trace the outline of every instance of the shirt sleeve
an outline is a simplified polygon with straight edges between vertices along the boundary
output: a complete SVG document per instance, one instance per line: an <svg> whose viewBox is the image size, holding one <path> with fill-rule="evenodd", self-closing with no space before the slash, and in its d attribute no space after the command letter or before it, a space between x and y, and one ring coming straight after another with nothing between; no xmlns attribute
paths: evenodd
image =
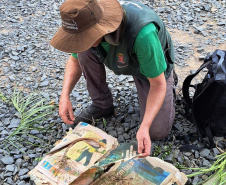
<svg viewBox="0 0 226 185"><path fill-rule="evenodd" d="M78 53L73 53L71 54L74 58L78 59L77 54Z"/></svg>
<svg viewBox="0 0 226 185"><path fill-rule="evenodd" d="M165 71L167 67L161 44L158 37L158 31L154 24L152 23L151 23L142 28L142 29L137 36L134 44L133 51L137 56L140 66L140 72L144 75L149 78L153 78L158 76Z"/></svg>

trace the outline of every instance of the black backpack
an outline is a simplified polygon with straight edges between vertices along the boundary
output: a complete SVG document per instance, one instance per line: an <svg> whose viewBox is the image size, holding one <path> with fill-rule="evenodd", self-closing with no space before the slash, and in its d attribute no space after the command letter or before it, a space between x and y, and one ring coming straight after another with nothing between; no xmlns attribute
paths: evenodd
<svg viewBox="0 0 226 185"><path fill-rule="evenodd" d="M183 83L182 91L186 106L186 112L191 115L191 119L195 124L197 128L201 141L203 136L208 136L209 140L212 147L215 146L213 139L213 136L226 136L226 51L220 50L216 50L212 55L208 54L203 63L195 73L187 76ZM202 82L197 84L191 85L192 80L204 67L207 67L208 71L204 78ZM191 99L189 89L192 86L195 90L194 96Z"/></svg>

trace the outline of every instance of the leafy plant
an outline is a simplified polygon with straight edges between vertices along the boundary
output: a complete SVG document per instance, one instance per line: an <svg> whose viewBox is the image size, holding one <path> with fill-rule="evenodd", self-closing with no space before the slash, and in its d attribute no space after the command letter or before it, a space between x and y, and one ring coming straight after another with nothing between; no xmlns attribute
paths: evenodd
<svg viewBox="0 0 226 185"><path fill-rule="evenodd" d="M105 118L103 117L99 119L96 119L92 118L92 124L94 127L97 123L101 123L102 122L105 128L107 127L107 123ZM86 117L86 119L87 119L87 118Z"/></svg>
<svg viewBox="0 0 226 185"><path fill-rule="evenodd" d="M1 143L5 144L6 148L8 144L9 144L15 147L20 150L21 147L23 147L23 143L25 143L36 146L38 146L28 141L26 136L31 137L37 140L41 140L41 139L29 133L33 130L40 131L47 131L53 126L49 124L49 128L44 128L46 127L41 126L41 122L45 121L49 115L51 115L54 111L55 113L56 105L52 102L47 102L47 100L40 95L36 93L28 94L30 95L25 95L20 91L18 92L17 93L15 89L11 97L5 97L1 91L0 92L0 99L1 99L6 103L15 107L15 108L18 112L18 116L21 120L21 122L19 126L7 137L2 140Z"/></svg>
<svg viewBox="0 0 226 185"><path fill-rule="evenodd" d="M161 146L156 145L154 148L153 155L155 157L159 156L161 158L163 161L165 157L169 155L170 155L170 154L172 151L172 145L170 144L171 145L166 145L161 147ZM162 155L160 156L158 155Z"/></svg>
<svg viewBox="0 0 226 185"><path fill-rule="evenodd" d="M212 172L212 175L209 176L205 181L205 182L212 178L214 178L213 183L213 185L222 185L226 184L226 152L225 152L221 154L216 156L216 160L217 159L214 163L210 168L188 168L190 169L198 171L192 174L188 175L187 176L188 178L193 177L197 175L204 174ZM202 182L198 183L200 184L204 183Z"/></svg>
<svg viewBox="0 0 226 185"><path fill-rule="evenodd" d="M107 127L107 123L105 119L106 118L102 118L103 120L103 124L105 128Z"/></svg>

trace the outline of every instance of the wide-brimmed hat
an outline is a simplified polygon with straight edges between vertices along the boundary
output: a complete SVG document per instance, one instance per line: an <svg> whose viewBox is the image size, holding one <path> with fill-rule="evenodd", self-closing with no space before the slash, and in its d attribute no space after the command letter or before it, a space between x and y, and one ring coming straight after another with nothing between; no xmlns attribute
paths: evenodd
<svg viewBox="0 0 226 185"><path fill-rule="evenodd" d="M102 37L107 34L115 31L119 26L122 20L123 16L123 10L120 4L117 0L67 0L61 5L60 10L62 25L50 42L53 47L59 50L70 53L75 53L82 52L92 47L95 42Z"/></svg>

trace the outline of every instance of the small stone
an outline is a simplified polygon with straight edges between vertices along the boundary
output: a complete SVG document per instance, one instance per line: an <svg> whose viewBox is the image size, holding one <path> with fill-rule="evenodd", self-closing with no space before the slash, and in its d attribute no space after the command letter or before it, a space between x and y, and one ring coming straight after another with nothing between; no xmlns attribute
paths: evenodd
<svg viewBox="0 0 226 185"><path fill-rule="evenodd" d="M8 132L6 130L2 130L1 135L4 135L2 136L7 135L8 135Z"/></svg>
<svg viewBox="0 0 226 185"><path fill-rule="evenodd" d="M173 154L171 153L165 157L164 160L164 161L168 162L173 163Z"/></svg>
<svg viewBox="0 0 226 185"><path fill-rule="evenodd" d="M199 177L197 176L195 176L193 180L193 183L191 184L195 184L193 185L198 184L199 180Z"/></svg>
<svg viewBox="0 0 226 185"><path fill-rule="evenodd" d="M213 148L214 156L216 156L220 154L220 152L217 148Z"/></svg>
<svg viewBox="0 0 226 185"><path fill-rule="evenodd" d="M76 98L80 96L78 92L72 91L73 98L74 97Z"/></svg>
<svg viewBox="0 0 226 185"><path fill-rule="evenodd" d="M49 81L47 80L43 82L38 86L43 87L48 86L49 85Z"/></svg>
<svg viewBox="0 0 226 185"><path fill-rule="evenodd" d="M116 131L112 130L108 132L108 134L114 137L117 137L117 135Z"/></svg>
<svg viewBox="0 0 226 185"><path fill-rule="evenodd" d="M20 176L21 181L22 180L26 180L30 178L28 174Z"/></svg>
<svg viewBox="0 0 226 185"><path fill-rule="evenodd" d="M6 168L7 171L13 172L15 168L15 165L13 164L11 165L7 165Z"/></svg>
<svg viewBox="0 0 226 185"><path fill-rule="evenodd" d="M130 123L123 123L123 127L125 128L129 128L130 127Z"/></svg>
<svg viewBox="0 0 226 185"><path fill-rule="evenodd" d="M15 165L16 163L18 170L20 168L22 163L22 159L20 158L17 159Z"/></svg>
<svg viewBox="0 0 226 185"><path fill-rule="evenodd" d="M206 56L202 55L200 57L199 55L199 60L204 60Z"/></svg>
<svg viewBox="0 0 226 185"><path fill-rule="evenodd" d="M226 25L226 21L221 21L223 22L218 22L217 25L220 26L225 26Z"/></svg>
<svg viewBox="0 0 226 185"><path fill-rule="evenodd" d="M199 152L197 151L195 151L195 158L199 158Z"/></svg>
<svg viewBox="0 0 226 185"><path fill-rule="evenodd" d="M24 168L20 170L18 174L18 176L21 176L27 173L28 171L29 173L29 170Z"/></svg>
<svg viewBox="0 0 226 185"><path fill-rule="evenodd" d="M18 174L18 168L16 166L13 172L13 174L14 176L17 172Z"/></svg>
<svg viewBox="0 0 226 185"><path fill-rule="evenodd" d="M12 51L12 54L15 56L19 55L19 53L15 51Z"/></svg>
<svg viewBox="0 0 226 185"><path fill-rule="evenodd" d="M180 150L176 149L175 149L173 153L174 154L174 158L178 158L178 156L180 152Z"/></svg>
<svg viewBox="0 0 226 185"><path fill-rule="evenodd" d="M185 18L187 22L192 21L194 19L192 17L188 16L185 17Z"/></svg>
<svg viewBox="0 0 226 185"><path fill-rule="evenodd" d="M176 122L174 125L181 133L183 131L183 127L181 122L177 121Z"/></svg>
<svg viewBox="0 0 226 185"><path fill-rule="evenodd" d="M211 10L211 6L208 4L204 4L203 6L205 11L210 11Z"/></svg>
<svg viewBox="0 0 226 185"><path fill-rule="evenodd" d="M119 77L118 77L120 82L124 81L124 80L128 77L124 75L119 75Z"/></svg>
<svg viewBox="0 0 226 185"><path fill-rule="evenodd" d="M15 61L18 61L19 59L19 57L17 56L10 55L10 58Z"/></svg>
<svg viewBox="0 0 226 185"><path fill-rule="evenodd" d="M26 185L24 181L22 181L17 184L19 185Z"/></svg>
<svg viewBox="0 0 226 185"><path fill-rule="evenodd" d="M43 81L48 78L47 77L44 73L43 76L42 76L40 81L42 82Z"/></svg>
<svg viewBox="0 0 226 185"><path fill-rule="evenodd" d="M12 82L16 81L15 80L14 76L10 75L9 77L8 75L9 80Z"/></svg>
<svg viewBox="0 0 226 185"><path fill-rule="evenodd" d="M208 160L204 159L203 162L203 166L209 166L210 164L210 162Z"/></svg>
<svg viewBox="0 0 226 185"><path fill-rule="evenodd" d="M23 155L23 159L26 161L28 161L30 159L29 156Z"/></svg>
<svg viewBox="0 0 226 185"><path fill-rule="evenodd" d="M178 156L177 161L178 159L178 162L182 164L184 162L181 156Z"/></svg>
<svg viewBox="0 0 226 185"><path fill-rule="evenodd" d="M159 8L158 11L158 13L164 13L165 12L165 8Z"/></svg>
<svg viewBox="0 0 226 185"><path fill-rule="evenodd" d="M117 127L116 130L118 134L123 134L124 133L124 129L121 127Z"/></svg>
<svg viewBox="0 0 226 185"><path fill-rule="evenodd" d="M184 152L184 156L185 155L189 157L192 153L190 152Z"/></svg>
<svg viewBox="0 0 226 185"><path fill-rule="evenodd" d="M200 156L205 157L206 157L210 154L210 150L209 149L205 149L200 152Z"/></svg>
<svg viewBox="0 0 226 185"><path fill-rule="evenodd" d="M7 183L11 185L15 184L14 183L11 177L8 177L7 179Z"/></svg>
<svg viewBox="0 0 226 185"><path fill-rule="evenodd" d="M36 154L29 154L29 156L28 154L29 158L36 158Z"/></svg>
<svg viewBox="0 0 226 185"><path fill-rule="evenodd" d="M205 50L202 48L198 48L197 51L199 53L201 53Z"/></svg>
<svg viewBox="0 0 226 185"><path fill-rule="evenodd" d="M9 156L6 156L1 159L1 160L3 164L8 165L15 163L14 162L14 161L13 157Z"/></svg>
<svg viewBox="0 0 226 185"><path fill-rule="evenodd" d="M20 125L21 121L20 119L12 119L9 126L7 127L10 128L16 128Z"/></svg>
<svg viewBox="0 0 226 185"><path fill-rule="evenodd" d="M20 155L14 155L14 158L17 159L22 157L22 154L18 154Z"/></svg>
<svg viewBox="0 0 226 185"><path fill-rule="evenodd" d="M109 126L109 123L108 126L106 129L106 131L113 131L114 129L114 127Z"/></svg>
<svg viewBox="0 0 226 185"><path fill-rule="evenodd" d="M125 141L124 137L121 135L119 135L118 140L119 143L124 143Z"/></svg>
<svg viewBox="0 0 226 185"><path fill-rule="evenodd" d="M37 130L31 130L30 132L32 135L39 134L39 131Z"/></svg>
<svg viewBox="0 0 226 185"><path fill-rule="evenodd" d="M32 68L32 72L38 71L37 70L37 68L39 67L34 67Z"/></svg>
<svg viewBox="0 0 226 185"><path fill-rule="evenodd" d="M38 164L38 161L32 161L32 165L35 166Z"/></svg>
<svg viewBox="0 0 226 185"><path fill-rule="evenodd" d="M130 137L127 133L123 133L123 137L127 140L131 139L130 138Z"/></svg>
<svg viewBox="0 0 226 185"><path fill-rule="evenodd" d="M4 176L5 177L11 177L12 176L12 172L7 172L9 173L5 173Z"/></svg>
<svg viewBox="0 0 226 185"><path fill-rule="evenodd" d="M128 113L130 114L134 113L134 111L133 106L129 105L128 108Z"/></svg>

